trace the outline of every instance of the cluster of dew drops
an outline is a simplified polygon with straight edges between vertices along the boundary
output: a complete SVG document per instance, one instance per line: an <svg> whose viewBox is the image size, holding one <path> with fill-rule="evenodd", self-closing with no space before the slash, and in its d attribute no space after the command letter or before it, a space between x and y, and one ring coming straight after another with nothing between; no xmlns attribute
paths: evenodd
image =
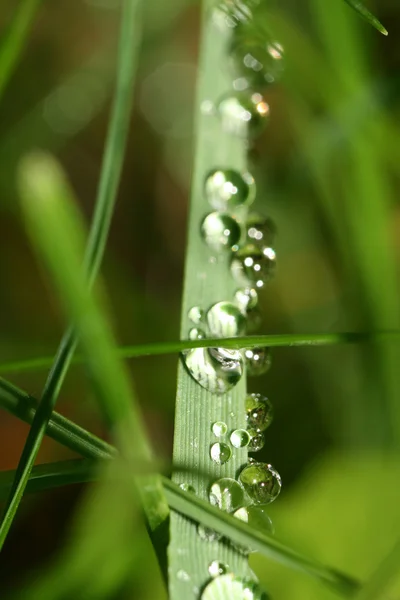
<svg viewBox="0 0 400 600"><path fill-rule="evenodd" d="M242 207L246 209L253 203L256 193L255 181L250 173L218 167L205 175L204 194L213 211L206 215L200 226L200 233L206 245L216 253L229 252L232 276L239 286L232 301L219 301L206 311L197 306L191 307L188 316L192 324L189 334L190 340L240 336L255 330L260 321L258 305L258 292L275 272L276 258L273 246L276 230L272 220L250 211L244 223L236 216ZM275 81L283 69L283 48L263 30L250 27L256 20L259 0L224 0L214 8L212 18L217 26L228 27L232 30L229 58L233 72L233 90L222 97L214 108L206 100L204 110L219 117L223 131L249 139L259 134L269 117L270 110L260 91ZM278 472L269 464L250 458L237 479L221 478L213 483L209 491L210 503L259 529L272 533L272 524L266 512L266 506L276 499L281 489L281 479ZM182 354L187 369L198 384L214 394L225 394L237 384L243 374L245 363L247 374L251 376L264 374L271 366L269 348L253 348L242 351L219 348L196 348ZM245 397L246 429L237 429L229 434L230 445L224 441L228 435L227 425L220 420L212 425L212 432L217 441L210 446L210 457L216 463L222 465L232 457L232 448L247 448L252 453L260 451L264 444L264 432L272 422L273 408L269 399L257 393L250 393ZM201 593L201 600L232 597L250 600L269 600L267 596L255 580L235 576L226 565L215 559L207 568L211 580ZM199 534L204 541L215 541L221 536L214 531L199 525ZM180 579L190 581L190 576L183 570L178 573ZM196 492L189 484L181 484L182 488L190 492ZM249 553L253 549L240 547L240 552Z"/></svg>

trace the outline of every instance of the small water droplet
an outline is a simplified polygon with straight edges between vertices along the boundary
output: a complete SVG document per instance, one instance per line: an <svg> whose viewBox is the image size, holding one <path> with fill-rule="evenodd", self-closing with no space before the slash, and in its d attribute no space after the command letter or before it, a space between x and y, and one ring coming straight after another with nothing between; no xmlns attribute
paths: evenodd
<svg viewBox="0 0 400 600"><path fill-rule="evenodd" d="M265 347L256 347L258 348L245 349L244 353L246 366L246 372L248 376L259 376L265 373L270 369L271 365L271 354L269 348Z"/></svg>
<svg viewBox="0 0 400 600"><path fill-rule="evenodd" d="M274 250L269 247L260 248L254 244L248 244L241 247L233 256L231 266L232 272L235 278L240 282L246 283L248 280L258 288L263 287L264 283L270 279L274 273L276 268L276 255Z"/></svg>
<svg viewBox="0 0 400 600"><path fill-rule="evenodd" d="M230 440L231 444L236 448L242 448L248 446L248 445L250 441L250 435L247 430L241 429L237 429L231 433Z"/></svg>
<svg viewBox="0 0 400 600"><path fill-rule="evenodd" d="M245 333L246 325L246 318L236 305L230 302L223 301L215 304L207 311L207 320L211 335L218 337L234 337L242 335Z"/></svg>
<svg viewBox="0 0 400 600"><path fill-rule="evenodd" d="M219 421L214 423L212 427L212 431L216 437L222 437L226 435L227 431L227 426L225 422Z"/></svg>
<svg viewBox="0 0 400 600"><path fill-rule="evenodd" d="M200 109L201 113L206 116L210 116L214 115L216 111L214 103L210 100L206 99L201 102Z"/></svg>
<svg viewBox="0 0 400 600"><path fill-rule="evenodd" d="M197 529L199 537L203 540L209 542L217 541L221 539L222 535L220 534L216 531L201 524L199 524Z"/></svg>
<svg viewBox="0 0 400 600"><path fill-rule="evenodd" d="M240 473L239 479L249 496L255 504L265 505L273 502L277 497L281 490L281 479L279 473L269 464L257 462L247 466Z"/></svg>
<svg viewBox="0 0 400 600"><path fill-rule="evenodd" d="M251 310L255 308L258 304L258 296L257 292L254 288L248 287L244 287L238 289L235 293L235 300L238 306L243 313L246 313Z"/></svg>
<svg viewBox="0 0 400 600"><path fill-rule="evenodd" d="M205 339L206 337L206 333L200 328L191 328L189 331L189 339L192 340L196 340Z"/></svg>
<svg viewBox="0 0 400 600"><path fill-rule="evenodd" d="M276 235L276 227L272 219L260 215L256 213L251 213L246 220L246 234L248 243L258 245L261 247L273 247Z"/></svg>
<svg viewBox="0 0 400 600"><path fill-rule="evenodd" d="M235 28L240 23L246 24L252 17L252 12L251 7L257 3L253 0L224 0L216 5L213 12L213 21L221 30L225 30L227 28Z"/></svg>
<svg viewBox="0 0 400 600"><path fill-rule="evenodd" d="M201 323L204 319L205 315L205 311L198 306L193 306L188 312L188 316L189 320L193 322L196 325L200 325Z"/></svg>
<svg viewBox="0 0 400 600"><path fill-rule="evenodd" d="M224 394L235 386L243 375L243 359L240 351L221 348L195 348L182 355L183 359L188 370L192 377L203 387L209 391L216 394Z"/></svg>
<svg viewBox="0 0 400 600"><path fill-rule="evenodd" d="M273 407L271 401L266 397L260 394L253 393L246 396L245 404L245 408L247 425L247 429L251 435L261 433L267 429L272 422L273 418Z"/></svg>
<svg viewBox="0 0 400 600"><path fill-rule="evenodd" d="M263 506L249 506L243 507L234 512L233 516L238 519L248 524L259 531L270 534L274 534L274 528L272 522ZM239 548L242 552L251 553L255 551L252 547L246 546L240 546Z"/></svg>
<svg viewBox="0 0 400 600"><path fill-rule="evenodd" d="M238 222L228 214L216 212L212 212L206 216L201 225L201 229L200 229L202 238L209 248L217 252L228 250L237 249L241 236L241 228Z"/></svg>
<svg viewBox="0 0 400 600"><path fill-rule="evenodd" d="M253 87L260 88L279 80L284 70L284 50L282 45L276 41L267 39L260 33L254 36L249 36L243 27L233 39L233 42L230 49L230 53L234 61L234 74L247 78Z"/></svg>
<svg viewBox="0 0 400 600"><path fill-rule="evenodd" d="M215 209L219 211L232 210L239 206L251 204L255 197L256 189L254 180L250 173L240 173L231 169L217 169L210 172L205 179L205 194L210 205Z"/></svg>
<svg viewBox="0 0 400 600"><path fill-rule="evenodd" d="M179 486L182 490L186 492L195 494L195 490L193 486L187 483L181 483Z"/></svg>
<svg viewBox="0 0 400 600"><path fill-rule="evenodd" d="M229 569L228 565L224 563L217 560L214 560L209 564L208 571L211 577L215 578L216 577L226 574L229 570Z"/></svg>
<svg viewBox="0 0 400 600"><path fill-rule="evenodd" d="M260 94L245 91L241 92L237 92L224 96L219 102L217 108L220 117L223 130L228 133L246 138L251 137L255 137L261 133L268 119L270 112L269 106Z"/></svg>
<svg viewBox="0 0 400 600"><path fill-rule="evenodd" d="M251 452L257 452L261 450L264 447L265 443L265 437L263 433L259 433L261 434L256 434L252 436L251 437L250 442L248 446L248 451Z"/></svg>
<svg viewBox="0 0 400 600"><path fill-rule="evenodd" d="M188 582L190 581L190 577L188 573L185 571L181 569L177 572L177 578L181 581Z"/></svg>
<svg viewBox="0 0 400 600"><path fill-rule="evenodd" d="M265 593L257 582L249 578L243 578L237 577L231 573L216 577L205 588L201 596L201 600L220 600L224 599L235 600L270 600L269 596Z"/></svg>
<svg viewBox="0 0 400 600"><path fill-rule="evenodd" d="M212 505L216 506L225 512L232 513L245 504L245 494L242 486L235 479L229 478L222 478L212 483L209 493L209 500Z"/></svg>
<svg viewBox="0 0 400 600"><path fill-rule="evenodd" d="M212 445L210 449L210 455L212 460L216 463L222 465L229 461L231 457L232 453L230 447L226 444L217 442Z"/></svg>

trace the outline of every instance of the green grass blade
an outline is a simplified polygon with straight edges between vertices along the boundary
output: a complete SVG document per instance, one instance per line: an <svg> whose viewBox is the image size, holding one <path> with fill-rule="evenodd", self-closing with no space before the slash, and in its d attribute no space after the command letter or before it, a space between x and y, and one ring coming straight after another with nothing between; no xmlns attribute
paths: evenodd
<svg viewBox="0 0 400 600"><path fill-rule="evenodd" d="M389 594L390 587L394 580L398 578L399 574L400 552L400 538L396 543L391 551L378 567L374 574L371 577L364 585L356 597L356 600L385 600L391 597Z"/></svg>
<svg viewBox="0 0 400 600"><path fill-rule="evenodd" d="M379 21L365 6L360 0L345 0L345 2L355 10L359 14L371 25L375 28L381 33L386 36L388 35L388 31L386 29Z"/></svg>
<svg viewBox="0 0 400 600"><path fill-rule="evenodd" d="M140 12L141 4L140 0L124 0L121 18L121 30L116 91L107 141L93 223L90 233L84 262L90 285L95 278L103 253L116 196L117 187L121 171L127 136L132 98L134 77L136 68L141 29ZM18 466L17 477L6 510L7 517L0 538L0 548L5 536L23 493L24 487L35 460L49 420L76 345L74 330L69 328L62 339L49 375L29 434ZM51 194L44 172L36 176L33 166L28 175L33 181L25 183L39 184L36 190L40 202L42 194ZM56 187L62 185L55 170L53 183ZM59 196L63 196L63 190L58 189ZM29 189L24 191L29 196ZM68 265L64 267L67 272Z"/></svg>
<svg viewBox="0 0 400 600"><path fill-rule="evenodd" d="M15 10L15 14L7 32L3 34L0 46L0 99L17 64L20 55L35 15L41 0L21 0Z"/></svg>

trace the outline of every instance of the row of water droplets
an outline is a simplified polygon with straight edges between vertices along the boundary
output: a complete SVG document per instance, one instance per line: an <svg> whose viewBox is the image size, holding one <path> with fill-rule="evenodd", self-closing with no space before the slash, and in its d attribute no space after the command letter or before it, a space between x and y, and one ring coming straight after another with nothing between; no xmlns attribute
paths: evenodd
<svg viewBox="0 0 400 600"><path fill-rule="evenodd" d="M191 307L188 316L192 324L189 334L190 340L240 336L255 329L261 320L258 305L258 292L275 272L276 256L273 247L276 230L272 221L255 213L249 213L244 224L237 216L237 209L250 207L256 197L256 185L251 173L218 167L205 175L204 195L213 210L204 217L200 226L201 237L210 249L217 254L229 252L231 273L238 285L233 301L219 301L206 310L198 306ZM212 18L218 27L230 27L233 31L229 54L234 72L233 91L223 96L215 107L210 101L203 101L202 111L219 117L223 131L251 139L261 132L270 114L269 106L258 90L268 84L273 83L282 71L283 48L260 29L253 29L249 36L249 24L257 22L253 17L258 5L258 0L224 0L214 11ZM280 494L281 480L278 472L270 465L250 459L239 475L238 480L226 477L218 479L210 486L208 498L211 504L260 530L273 534L273 525L264 508ZM224 395L238 383L244 372L244 363L248 375L261 375L271 367L271 356L268 348L233 350L218 348L196 348L182 354L187 369L198 384L214 394ZM250 452L258 452L264 446L264 433L273 420L273 408L269 399L253 392L244 399L247 429L236 429L229 432L225 422L218 421L210 425L216 440L210 447L210 458L218 465L226 464L232 456L232 450L247 447ZM211 580L201 594L201 600L213 600L229 598L240 600L269 600L256 581L234 576L227 565L216 559L210 563L208 570ZM198 531L203 540L212 541L220 538L219 534L200 525ZM190 580L190 575L183 570L178 573L179 579ZM184 491L195 493L194 487L182 483ZM239 552L248 553L253 549L246 547L238 547Z"/></svg>

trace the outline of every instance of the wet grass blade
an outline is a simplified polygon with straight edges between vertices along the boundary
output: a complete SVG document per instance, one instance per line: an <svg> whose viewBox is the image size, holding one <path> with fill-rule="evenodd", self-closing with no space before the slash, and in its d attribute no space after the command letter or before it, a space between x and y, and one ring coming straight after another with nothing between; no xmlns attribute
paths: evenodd
<svg viewBox="0 0 400 600"><path fill-rule="evenodd" d="M360 15L371 25L381 33L386 36L388 35L388 31L386 29L379 21L365 6L360 0L344 0L350 6Z"/></svg>
<svg viewBox="0 0 400 600"><path fill-rule="evenodd" d="M0 44L0 100L2 96L10 78L12 75L16 66L28 34L35 15L41 0L21 0L15 10L15 13L8 30L3 35Z"/></svg>
<svg viewBox="0 0 400 600"><path fill-rule="evenodd" d="M116 90L106 145L95 211L84 260L89 285L93 282L102 258L107 237L121 171L128 130L135 72L141 33L140 11L141 5L140 0L124 0L121 18L121 30ZM17 476L6 507L5 518L0 535L0 548L4 541L5 537L23 494L25 485L39 450L49 420L76 345L75 334L71 326L62 338L50 372L30 431L17 470ZM54 169L54 181L46 182L45 173L39 174L40 166L38 161L35 166L39 169L35 175L33 166L27 169L27 176L32 178L31 184L40 186L35 189L39 202L43 203L42 195L50 194L49 185L62 186ZM59 262L66 274L72 268L64 262ZM55 190L62 198L64 190ZM29 188L23 190L29 197Z"/></svg>

